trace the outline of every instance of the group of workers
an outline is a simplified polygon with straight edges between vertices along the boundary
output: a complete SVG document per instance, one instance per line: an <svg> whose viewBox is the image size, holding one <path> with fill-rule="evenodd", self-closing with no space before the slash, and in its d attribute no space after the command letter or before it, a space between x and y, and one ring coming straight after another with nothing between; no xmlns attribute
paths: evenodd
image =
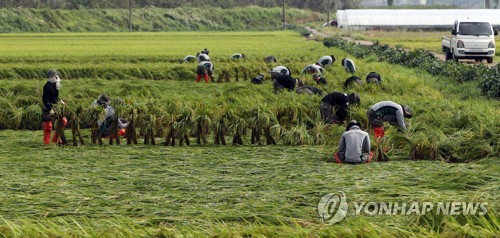
<svg viewBox="0 0 500 238"><path fill-rule="evenodd" d="M346 130L341 137L338 146L338 151L335 155L337 162L354 164L370 162L371 158L370 145L370 138L367 132L361 130L361 124L354 119L347 123ZM380 140L385 136L384 122L388 122L401 130L406 130L405 118L411 118L412 114L409 106L400 104L390 101L381 101L371 106L367 112L368 122L376 140ZM348 116L348 105L355 105L360 103L360 96L355 93L332 92L325 95L320 102L319 109L324 122L330 124L344 124ZM47 72L48 79L43 89L42 99L43 103L42 115L44 138L44 143L49 145L55 114L53 107L56 103L65 104L59 97L59 91L61 87L61 80L57 71L52 69ZM293 78L290 70L284 66L277 66L270 71L274 92L278 93L283 90L294 91L300 94L314 94L323 95L322 90L312 86L306 86L300 78ZM104 119L97 120L102 137L109 137L111 132L111 125L115 119L115 110L110 104L110 98L105 95L101 95L90 105L103 107L105 114ZM205 49L193 56L188 56L183 60L188 62L195 58L198 62L196 82L200 81L202 77L209 83L209 76L213 81L213 63L209 61L209 50ZM318 85L326 84L326 80L321 76L324 72L323 67L329 67L336 61L335 56L322 56L315 64L308 65L302 70L302 74L312 74L315 81ZM351 59L345 58L340 61L347 72L355 74L355 64ZM375 72L370 72L366 78L366 83L381 83L381 76ZM118 135L122 137L128 124L125 119L120 118L117 125L120 129ZM361 83L361 79L353 75L347 79L344 84L345 88L354 82ZM260 74L251 80L254 84L262 84L264 80L264 75ZM233 59L245 58L244 54L236 53L230 57ZM269 56L264 60L269 63L276 62L275 56ZM68 121L64 117L62 122L65 127ZM57 142L57 135L53 136L52 142Z"/></svg>
<svg viewBox="0 0 500 238"><path fill-rule="evenodd" d="M367 132L361 130L361 124L355 120L352 120L347 123L346 131L342 136L339 143L338 151L335 155L337 163L348 163L353 164L370 162L372 153L370 151L370 140ZM406 126L404 118L412 118L411 110L409 106L400 104L390 101L382 101L373 105L368 109L367 114L369 125L374 134L374 138L379 141L384 137L385 133L384 126L384 122L388 122L392 125L396 126L400 130L405 130ZM348 94L341 92L331 92L324 96L320 102L319 109L324 122L330 124L344 124L348 114L348 109L349 105L355 105L360 103L360 96L355 93ZM324 95L321 90L311 86L304 85L303 81L298 78L293 78L289 69L284 66L277 66L270 71L273 84L274 92L277 93L284 89L291 91L295 89L297 93L303 93ZM303 74L313 74L313 78L318 85L326 84L326 80L321 76L325 71L323 67L327 67L331 65L335 62L335 56L323 56L314 64L307 65L301 72ZM353 74L356 72L354 61L348 58L345 58L340 61L346 72ZM366 77L366 83L380 84L382 81L380 74L376 72L370 72ZM359 77L352 75L344 82L344 89L355 83L360 84L364 82Z"/></svg>
<svg viewBox="0 0 500 238"><path fill-rule="evenodd" d="M53 123L56 118L56 113L53 107L57 104L66 104L59 97L59 91L61 87L61 80L57 71L51 68L47 73L47 81L43 88L42 99L43 105L42 109L43 137L44 144L57 143L62 143L57 140L57 133L55 132L52 139L50 139L53 127ZM100 131L102 137L106 138L111 136L111 127L115 117L115 109L110 104L110 98L105 95L100 95L97 100L91 103L91 106L103 107L105 115L104 118L97 121ZM128 125L127 119L118 118L118 136L121 136L125 135L126 129L125 129ZM63 129L68 123L66 117L61 117L61 121Z"/></svg>

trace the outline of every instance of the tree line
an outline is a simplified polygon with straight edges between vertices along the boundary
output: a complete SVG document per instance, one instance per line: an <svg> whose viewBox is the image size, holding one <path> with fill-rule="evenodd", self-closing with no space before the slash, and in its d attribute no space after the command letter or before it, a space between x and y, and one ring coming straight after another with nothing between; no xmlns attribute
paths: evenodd
<svg viewBox="0 0 500 238"><path fill-rule="evenodd" d="M0 3L0 8L10 8L14 7L33 8L71 9L89 9L112 8L128 8L131 6L135 8L152 7L166 8L187 7L205 7L207 6L225 8L256 6L263 7L282 7L285 1L285 6L302 9L308 9L319 12L325 12L329 9L332 10L340 6L345 6L350 5L350 2L355 2L359 0L186 0L181 1L177 0L109 0L105 1L99 0L2 0Z"/></svg>

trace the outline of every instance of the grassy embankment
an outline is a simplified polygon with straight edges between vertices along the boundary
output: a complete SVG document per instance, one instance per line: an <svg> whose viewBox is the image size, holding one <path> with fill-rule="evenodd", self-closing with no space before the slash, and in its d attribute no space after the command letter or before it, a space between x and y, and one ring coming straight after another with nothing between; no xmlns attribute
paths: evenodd
<svg viewBox="0 0 500 238"><path fill-rule="evenodd" d="M147 8L133 9L133 31L145 32L186 31L251 31L278 30L282 29L282 8L267 8L251 7L227 9L213 8L194 8L188 7L168 9L154 8ZM15 8L13 9L0 9L0 33L55 32L129 32L129 9L91 9L69 10L33 9ZM322 18L319 13L298 9L289 8L286 13L289 30L304 22L318 21ZM201 35L210 34L209 32L205 32Z"/></svg>

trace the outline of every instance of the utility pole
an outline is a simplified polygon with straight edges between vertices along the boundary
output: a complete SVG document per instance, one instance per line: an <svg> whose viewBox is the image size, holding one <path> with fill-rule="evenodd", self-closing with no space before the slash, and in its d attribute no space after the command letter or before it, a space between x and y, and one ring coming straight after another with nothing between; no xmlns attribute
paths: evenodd
<svg viewBox="0 0 500 238"><path fill-rule="evenodd" d="M285 0L283 0L283 30L286 30L286 23L285 8Z"/></svg>
<svg viewBox="0 0 500 238"><path fill-rule="evenodd" d="M132 0L129 0L129 31L132 32Z"/></svg>
<svg viewBox="0 0 500 238"><path fill-rule="evenodd" d="M330 1L332 0L327 0L327 26L330 26Z"/></svg>

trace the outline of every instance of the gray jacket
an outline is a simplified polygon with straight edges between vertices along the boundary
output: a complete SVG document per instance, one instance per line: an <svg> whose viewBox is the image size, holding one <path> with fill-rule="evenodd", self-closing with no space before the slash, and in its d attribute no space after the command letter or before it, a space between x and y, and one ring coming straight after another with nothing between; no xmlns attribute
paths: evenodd
<svg viewBox="0 0 500 238"><path fill-rule="evenodd" d="M369 136L367 132L363 131L357 126L352 126L348 131L344 132L340 140L338 149L338 153L339 157L342 162L353 163L360 163L368 161L370 150L370 141Z"/></svg>
<svg viewBox="0 0 500 238"><path fill-rule="evenodd" d="M403 109L401 105L391 101L382 101L377 103L369 108L376 112L375 113L378 117L382 118L384 121L388 121L391 125L395 125L404 130L406 130L406 126L404 120L404 118Z"/></svg>

